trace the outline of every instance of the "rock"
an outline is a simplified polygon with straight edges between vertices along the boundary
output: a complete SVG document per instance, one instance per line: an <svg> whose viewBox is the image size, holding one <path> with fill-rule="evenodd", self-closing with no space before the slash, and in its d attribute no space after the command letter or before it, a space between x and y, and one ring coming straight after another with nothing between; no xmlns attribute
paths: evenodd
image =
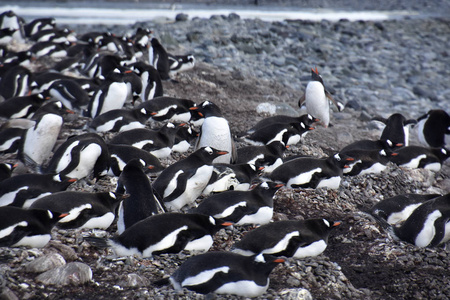
<svg viewBox="0 0 450 300"><path fill-rule="evenodd" d="M67 285L81 285L92 280L92 272L91 268L87 265L83 263L77 262L72 262L65 265L48 271L43 273L36 277L36 281L46 285L64 286Z"/></svg>
<svg viewBox="0 0 450 300"><path fill-rule="evenodd" d="M303 288L298 288L300 289L286 289L281 291L282 298L286 300L313 300L313 298L311 294L308 290Z"/></svg>
<svg viewBox="0 0 450 300"><path fill-rule="evenodd" d="M188 20L188 15L184 13L180 13L176 15L175 20L178 22L183 22Z"/></svg>
<svg viewBox="0 0 450 300"><path fill-rule="evenodd" d="M63 256L66 261L73 261L78 259L78 256L76 252L72 247L65 245L58 241L51 240L47 245L45 249L55 249Z"/></svg>
<svg viewBox="0 0 450 300"><path fill-rule="evenodd" d="M120 281L119 281L118 285L122 287L144 287L149 285L151 283L150 282L147 278L139 276L139 275L134 273L130 273L125 276L125 278Z"/></svg>
<svg viewBox="0 0 450 300"><path fill-rule="evenodd" d="M25 266L25 270L26 272L35 273L40 273L62 266L66 264L66 262L63 256L57 253L53 253L38 258L34 260Z"/></svg>
<svg viewBox="0 0 450 300"><path fill-rule="evenodd" d="M19 299L16 295L11 289L7 287L3 287L0 294L0 300L19 300Z"/></svg>

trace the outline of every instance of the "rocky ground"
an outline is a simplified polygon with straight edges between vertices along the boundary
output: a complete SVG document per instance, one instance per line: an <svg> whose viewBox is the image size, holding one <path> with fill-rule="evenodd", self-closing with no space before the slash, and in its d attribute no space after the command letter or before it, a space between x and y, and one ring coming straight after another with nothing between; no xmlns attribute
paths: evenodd
<svg viewBox="0 0 450 300"><path fill-rule="evenodd" d="M450 22L444 19L410 19L379 22L319 22L291 21L272 23L255 20L242 20L236 15L166 23L140 23L131 28L116 27L104 28L73 28L78 32L100 29L109 30L118 34L131 33L139 26L151 27L169 51L175 54L194 53L198 62L194 70L177 75L174 81L164 83L165 95L190 98L198 103L206 99L217 103L230 123L235 137L268 114L256 112L260 103L278 104L278 112L299 113L297 103L310 76L310 68L317 66L326 84L338 99L348 104L342 113L333 112L331 128L316 127L299 145L291 147L287 155L302 154L321 156L333 153L354 140L379 137L380 129L369 119L377 114L386 117L398 111L410 118L416 118L435 107L450 111L448 78ZM273 270L269 290L259 299L344 299L450 299L448 286L450 254L445 248L423 249L392 239L363 212L380 200L403 193L450 193L450 166L448 162L439 172L403 169L392 165L382 174L345 177L338 190L289 189L283 188L276 193L274 219L301 219L321 217L344 222L331 235L327 250L318 257L289 261ZM82 239L87 235L107 236L114 234L115 228L106 231L53 230L53 241L43 249L13 249L1 248L0 283L4 297L11 299L194 299L203 297L191 292L175 293L171 287L156 287L153 282L172 273L189 255L185 253L142 259L136 257L114 258L108 249L96 249ZM41 269L28 265L37 259L55 253L61 255L66 263L82 263L90 267L93 279L81 271L66 279L72 284L47 284ZM213 250L228 250L249 228L235 228L217 233ZM107 177L95 185L90 180L81 180L69 188L77 190L115 190L114 179ZM67 119L62 136L83 131L79 128L86 119ZM14 156L3 156L1 161L13 161ZM64 261L58 255L54 263L59 266ZM412 144L418 140L413 134ZM52 276L63 278L63 273Z"/></svg>

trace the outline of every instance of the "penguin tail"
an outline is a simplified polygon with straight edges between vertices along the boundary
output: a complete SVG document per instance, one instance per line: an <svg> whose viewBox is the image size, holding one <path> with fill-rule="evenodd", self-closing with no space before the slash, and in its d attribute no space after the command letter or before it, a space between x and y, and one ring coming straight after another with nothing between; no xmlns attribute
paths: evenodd
<svg viewBox="0 0 450 300"><path fill-rule="evenodd" d="M94 237L95 236L90 236L88 237L84 237L85 242L86 241L93 246L97 247L98 248L105 248L109 247L108 240L104 238Z"/></svg>
<svg viewBox="0 0 450 300"><path fill-rule="evenodd" d="M164 277L164 278L157 280L151 283L155 286L160 287L162 287L170 284L170 277Z"/></svg>
<svg viewBox="0 0 450 300"><path fill-rule="evenodd" d="M365 212L363 212L363 213L373 220L375 220L386 233L396 240L398 240L398 238L395 232L394 227L390 224L382 217L376 214Z"/></svg>

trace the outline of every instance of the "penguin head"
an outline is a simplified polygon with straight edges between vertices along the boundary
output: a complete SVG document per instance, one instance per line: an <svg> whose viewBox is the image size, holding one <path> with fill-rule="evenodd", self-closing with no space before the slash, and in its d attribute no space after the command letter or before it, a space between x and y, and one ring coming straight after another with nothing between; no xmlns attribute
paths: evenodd
<svg viewBox="0 0 450 300"><path fill-rule="evenodd" d="M194 106L188 109L193 110L197 110L199 115L206 118L206 117L213 116L222 117L222 113L219 107L214 103L206 100L198 105L199 106Z"/></svg>
<svg viewBox="0 0 450 300"><path fill-rule="evenodd" d="M228 154L228 151L224 151L220 150L207 146L201 148L195 152L193 153L202 153L207 157L213 160L213 159L222 155Z"/></svg>
<svg viewBox="0 0 450 300"><path fill-rule="evenodd" d="M317 66L314 70L314 68L311 68L311 81L317 81L323 84L323 80L321 76L318 71Z"/></svg>

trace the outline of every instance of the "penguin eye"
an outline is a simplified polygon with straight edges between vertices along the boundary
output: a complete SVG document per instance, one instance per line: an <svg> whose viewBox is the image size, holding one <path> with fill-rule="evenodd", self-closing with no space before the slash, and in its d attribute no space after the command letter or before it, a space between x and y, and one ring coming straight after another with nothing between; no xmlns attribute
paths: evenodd
<svg viewBox="0 0 450 300"><path fill-rule="evenodd" d="M323 221L327 227L330 227L330 223L325 219L323 219Z"/></svg>
<svg viewBox="0 0 450 300"><path fill-rule="evenodd" d="M50 210L47 210L48 215L50 219L53 219L53 215Z"/></svg>
<svg viewBox="0 0 450 300"><path fill-rule="evenodd" d="M213 155L213 150L209 147L206 147L204 148L206 152L209 152L207 153L211 155L212 153Z"/></svg>
<svg viewBox="0 0 450 300"><path fill-rule="evenodd" d="M146 164L144 160L141 159L139 160L142 166L145 166Z"/></svg>
<svg viewBox="0 0 450 300"><path fill-rule="evenodd" d="M201 106L204 107L211 104L209 101L204 101L203 105Z"/></svg>
<svg viewBox="0 0 450 300"><path fill-rule="evenodd" d="M110 197L114 199L116 199L116 195L112 192L109 192Z"/></svg>
<svg viewBox="0 0 450 300"><path fill-rule="evenodd" d="M447 151L443 148L442 147L441 152L445 155L447 155Z"/></svg>
<svg viewBox="0 0 450 300"><path fill-rule="evenodd" d="M308 118L309 120L313 120L313 119L312 115L308 114Z"/></svg>
<svg viewBox="0 0 450 300"><path fill-rule="evenodd" d="M175 128L174 124L170 123L167 123L167 127L170 128Z"/></svg>
<svg viewBox="0 0 450 300"><path fill-rule="evenodd" d="M260 254L255 257L255 261L258 262L264 263L266 262L262 253Z"/></svg>
<svg viewBox="0 0 450 300"><path fill-rule="evenodd" d="M305 128L305 126L303 122L300 123L300 124L302 128Z"/></svg>
<svg viewBox="0 0 450 300"><path fill-rule="evenodd" d="M147 110L146 112L145 108L143 108L139 111L143 114L147 114Z"/></svg>
<svg viewBox="0 0 450 300"><path fill-rule="evenodd" d="M387 144L391 147L393 146L393 144L390 140L386 140Z"/></svg>
<svg viewBox="0 0 450 300"><path fill-rule="evenodd" d="M54 181L61 182L62 181L60 175L59 174L54 176L53 177Z"/></svg>
<svg viewBox="0 0 450 300"><path fill-rule="evenodd" d="M263 182L261 185L261 187L265 188L263 189L268 189L269 188L269 184L268 186L267 182Z"/></svg>
<svg viewBox="0 0 450 300"><path fill-rule="evenodd" d="M211 216L209 218L210 223L214 225L216 225L215 219Z"/></svg>
<svg viewBox="0 0 450 300"><path fill-rule="evenodd" d="M384 149L379 152L381 154L379 155L386 156L387 155Z"/></svg>
<svg viewBox="0 0 450 300"><path fill-rule="evenodd" d="M335 154L334 157L337 161L341 161L341 156L340 158L339 154Z"/></svg>
<svg viewBox="0 0 450 300"><path fill-rule="evenodd" d="M62 103L60 101L56 101L58 102L55 102L55 105L59 108L61 109L62 107Z"/></svg>

